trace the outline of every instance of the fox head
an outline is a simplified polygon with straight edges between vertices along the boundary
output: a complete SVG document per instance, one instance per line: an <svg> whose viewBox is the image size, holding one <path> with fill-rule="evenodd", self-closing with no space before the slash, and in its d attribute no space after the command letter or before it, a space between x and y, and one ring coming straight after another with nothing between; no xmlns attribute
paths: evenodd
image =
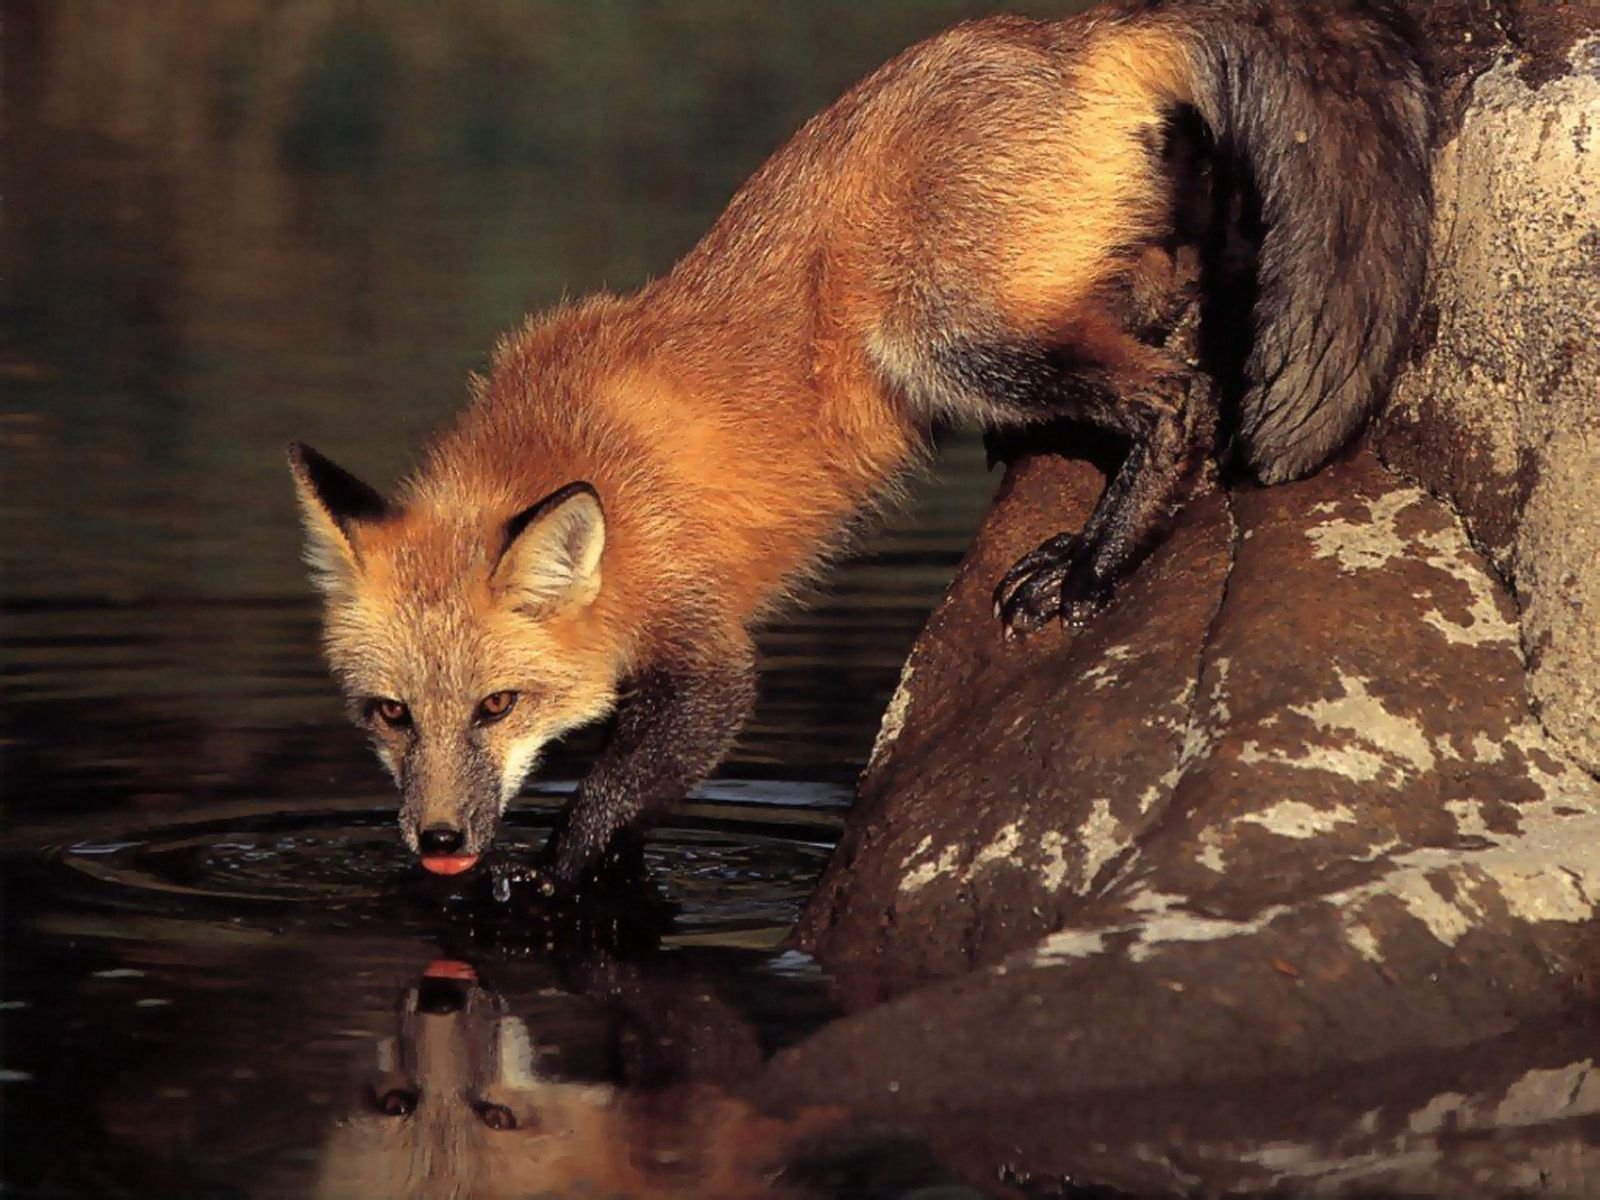
<svg viewBox="0 0 1600 1200"><path fill-rule="evenodd" d="M306 445L294 444L288 451L306 534L305 557L325 601L324 648L354 720L364 730L401 792L400 826L406 843L435 873L452 874L469 869L491 842L499 817L550 740L608 714L615 702L620 667L599 614L606 529L600 498L589 483L573 482L527 506L468 498L453 503L419 494L399 507Z"/></svg>

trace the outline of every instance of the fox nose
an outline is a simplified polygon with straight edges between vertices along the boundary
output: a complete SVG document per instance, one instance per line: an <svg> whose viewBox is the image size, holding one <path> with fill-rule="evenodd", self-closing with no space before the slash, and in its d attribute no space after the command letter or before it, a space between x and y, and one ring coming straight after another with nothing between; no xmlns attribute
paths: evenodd
<svg viewBox="0 0 1600 1200"><path fill-rule="evenodd" d="M422 853L426 855L453 855L459 852L464 842L464 835L460 830L446 826L432 826L422 831L419 837L419 843Z"/></svg>

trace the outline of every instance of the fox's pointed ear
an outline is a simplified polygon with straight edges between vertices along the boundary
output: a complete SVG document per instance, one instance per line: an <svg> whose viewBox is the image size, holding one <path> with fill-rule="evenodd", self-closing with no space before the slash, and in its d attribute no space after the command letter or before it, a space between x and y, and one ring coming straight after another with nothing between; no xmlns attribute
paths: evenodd
<svg viewBox="0 0 1600 1200"><path fill-rule="evenodd" d="M517 607L538 611L591 604L601 588L600 562L605 543L605 519L596 489L586 482L575 482L562 488L511 518L506 524L504 548L491 580L494 587L510 597Z"/></svg>
<svg viewBox="0 0 1600 1200"><path fill-rule="evenodd" d="M302 513L306 539L304 554L317 586L327 594L344 590L352 583L359 564L353 533L360 523L384 519L390 510L382 495L305 444L292 442L288 448L288 459Z"/></svg>

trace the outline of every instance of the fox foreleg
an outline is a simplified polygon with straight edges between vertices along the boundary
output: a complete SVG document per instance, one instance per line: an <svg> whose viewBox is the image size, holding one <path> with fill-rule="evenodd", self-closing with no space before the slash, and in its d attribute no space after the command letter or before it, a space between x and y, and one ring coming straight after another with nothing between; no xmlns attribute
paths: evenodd
<svg viewBox="0 0 1600 1200"><path fill-rule="evenodd" d="M702 649L680 663L647 668L631 680L617 706L612 734L599 759L561 815L544 857L559 882L573 885L600 860L612 840L662 806L678 800L710 773L726 754L755 702L754 653L748 639L741 634L737 641L720 640L713 655Z"/></svg>

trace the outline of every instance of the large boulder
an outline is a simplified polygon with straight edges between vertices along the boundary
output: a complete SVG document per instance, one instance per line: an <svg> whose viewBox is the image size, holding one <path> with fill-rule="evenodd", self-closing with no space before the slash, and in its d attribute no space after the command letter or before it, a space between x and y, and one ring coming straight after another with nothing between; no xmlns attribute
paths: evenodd
<svg viewBox="0 0 1600 1200"><path fill-rule="evenodd" d="M926 1136L942 1159L975 1181L1002 1179L1038 1195L1085 1184L1146 1192L1395 1191L1458 1194L1600 1190L1600 1091L1593 1065L1600 973L1600 784L1566 758L1529 711L1514 607L1456 515L1363 454L1298 485L1199 497L1103 620L1080 636L1005 645L988 608L993 569L1029 540L1056 501L1080 504L1095 482L1079 467L1037 459L1015 470L970 559L912 655L862 787L861 805L800 929L855 1011L774 1059L760 1086L777 1107L827 1102Z"/></svg>
<svg viewBox="0 0 1600 1200"><path fill-rule="evenodd" d="M1376 982L1410 962L1438 967L1465 943L1476 956L1542 963L1519 997L1533 1009L1569 1002L1595 949L1595 903L1600 900L1600 787L1554 746L1528 710L1515 608L1448 508L1362 454L1297 485L1196 497L1169 538L1125 586L1111 610L1082 634L1003 643L988 601L995 569L1034 539L1052 506L1093 492L1086 468L1037 459L1015 472L943 604L910 657L845 836L799 927L799 938L834 970L847 1001L857 1006L975 966L1091 959L1103 984L1113 960L1142 986L1173 981L1177 969L1202 993L1260 971ZM1399 1009L1419 1012L1407 989L1378 981L1372 994L1349 995L1350 1037L1378 1037ZM1173 994L1158 988L1146 997L1165 1015ZM1138 1028L1138 1013L1121 1008L1117 1029ZM1319 1010L1337 990L1329 983L1315 993Z"/></svg>

